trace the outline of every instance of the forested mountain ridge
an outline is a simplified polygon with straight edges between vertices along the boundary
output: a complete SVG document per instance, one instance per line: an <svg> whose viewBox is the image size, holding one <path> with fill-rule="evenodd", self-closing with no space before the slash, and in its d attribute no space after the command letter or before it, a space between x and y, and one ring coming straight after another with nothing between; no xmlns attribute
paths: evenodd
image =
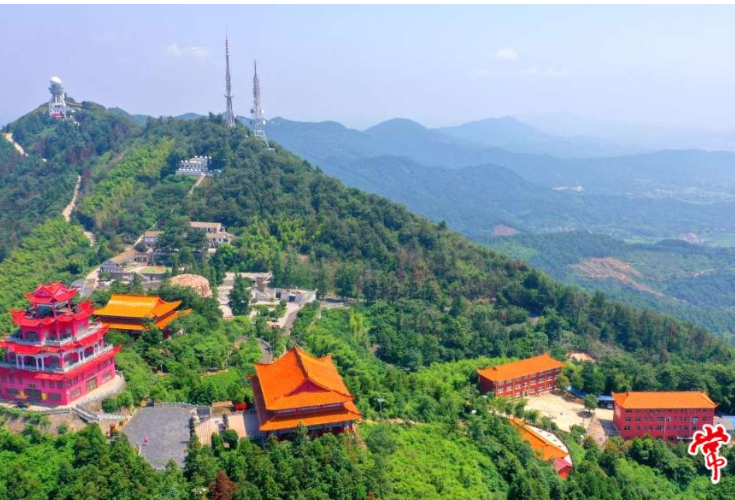
<svg viewBox="0 0 735 500"><path fill-rule="evenodd" d="M44 221L61 215L62 210L71 200L78 175L86 178L101 154L112 154L128 139L140 131L132 122L114 116L99 105L85 102L80 105L75 114L75 122L58 122L48 116L44 105L4 128L13 133L13 140L22 146L28 156L20 155L4 137L0 137L0 261L37 225Z"/></svg>
<svg viewBox="0 0 735 500"><path fill-rule="evenodd" d="M450 136L405 119L387 121L361 133L333 122L315 123L295 122L276 117L266 127L269 136L330 174L352 185L402 202L423 215L434 218L436 212L446 212L447 216L435 218L473 238L490 234L498 223L521 232L549 232L572 229L593 231L617 237L656 240L693 232L711 241L729 241L735 233L735 227L728 215L735 206L735 154L697 151L671 151L610 158L562 159L547 155L518 154ZM504 199L515 202L514 210L504 210L491 195L505 189ZM505 173L494 177L501 166L527 182L523 189ZM390 170L394 164L412 165L409 172L403 169ZM427 206L426 198L439 200L439 207ZM478 186L496 185L493 191L485 192ZM442 183L435 182L438 175L444 179Z"/></svg>
<svg viewBox="0 0 735 500"><path fill-rule="evenodd" d="M630 244L604 236L580 232L540 235L525 235L489 240L490 246L514 258L520 259L562 281L590 290L600 290L616 300L633 305L654 309L702 325L731 339L735 328L735 299L731 285L735 276L735 250L729 247L718 248L692 244L677 240L668 240L653 244Z"/></svg>
<svg viewBox="0 0 735 500"><path fill-rule="evenodd" d="M297 342L317 356L331 352L366 421L357 428L365 443L347 436L256 444L245 441L201 447L193 440L183 472L175 467L156 474L120 436L108 445L97 428L51 438L31 424L21 437L0 428L0 447L9 466L0 471L0 489L11 498L26 498L31 484L37 498L76 498L92 490L100 498L161 498L188 499L192 491L224 484L242 498L557 498L712 498L735 487L726 473L720 489L709 487L705 471L698 470L682 448L646 440L599 450L594 444L580 445L580 435L566 435L578 466L568 481L561 482L476 391L475 368L550 350L562 358L568 350L585 350L600 358L598 365L586 364L581 386L589 391L671 388L703 388L726 409L735 408L735 358L732 349L702 328L579 292L521 263L479 245L384 198L348 188L277 145L270 151L244 127L228 128L219 116L195 120L151 119L140 133L115 144L115 154L103 150L85 182L76 219L100 239L95 254L76 263L83 268L129 242L151 222L161 229L185 219L222 221L237 237L233 245L223 245L210 260L182 250L180 267L207 276L216 284L230 270L272 270L275 284L312 287L358 300L351 309L324 311L308 307L299 317L289 338L244 318L222 321L215 303L167 286L161 292L165 299L183 298L194 311L176 325L183 333L166 340L152 333L134 342L123 335L114 340L125 344L118 360L129 384L123 394L104 403L110 411L149 398L207 404L219 399L251 398L245 376L252 371L252 342L242 344L240 339L262 337L277 346ZM172 176L180 158L209 153L223 175L209 179L187 196L193 181ZM69 258L59 257L49 265L69 269ZM13 281L0 272L0 290ZM45 453L45 461L28 460ZM17 248L5 262L19 256Z"/></svg>

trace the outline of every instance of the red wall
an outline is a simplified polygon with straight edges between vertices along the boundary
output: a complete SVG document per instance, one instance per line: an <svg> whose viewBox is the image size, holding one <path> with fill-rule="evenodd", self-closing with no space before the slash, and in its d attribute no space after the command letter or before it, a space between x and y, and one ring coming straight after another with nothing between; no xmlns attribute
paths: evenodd
<svg viewBox="0 0 735 500"><path fill-rule="evenodd" d="M647 435L657 438L667 439L690 438L694 432L701 429L704 424L714 424L714 409L694 409L638 410L634 409L626 410L615 403L614 408L614 422L624 440Z"/></svg>
<svg viewBox="0 0 735 500"><path fill-rule="evenodd" d="M503 397L517 398L536 395L551 391L555 387L557 377L561 372L561 368L537 373L521 377L511 380L499 382L497 385L492 381L484 377L480 376L480 390L484 393L491 392L497 397Z"/></svg>
<svg viewBox="0 0 735 500"><path fill-rule="evenodd" d="M0 397L7 400L16 401L22 401L17 397L20 391L36 390L45 395L45 399L37 400L26 399L22 400L32 404L38 404L54 406L68 404L87 394L87 384L92 378L96 378L97 388L115 377L115 363L114 358L92 360L87 367L69 378L68 386L66 380L51 383L51 381L38 379L39 372L6 368L0 368ZM52 399L51 394L56 394L59 399ZM11 374L13 382L10 381Z"/></svg>

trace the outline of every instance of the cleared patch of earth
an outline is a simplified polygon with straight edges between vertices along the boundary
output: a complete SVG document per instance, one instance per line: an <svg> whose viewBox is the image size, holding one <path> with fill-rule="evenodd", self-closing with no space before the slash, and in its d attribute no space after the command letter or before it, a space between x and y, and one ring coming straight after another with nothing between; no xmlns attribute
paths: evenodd
<svg viewBox="0 0 735 500"><path fill-rule="evenodd" d="M585 277L595 279L613 279L618 281L637 290L653 294L659 296L664 296L660 292L638 281L642 278L641 274L629 264L617 259L608 257L602 258L591 258L585 259L578 264L571 265L570 267L581 272Z"/></svg>
<svg viewBox="0 0 735 500"><path fill-rule="evenodd" d="M499 225L494 226L492 232L492 237L508 237L517 234L517 230L512 227L501 224L497 224Z"/></svg>

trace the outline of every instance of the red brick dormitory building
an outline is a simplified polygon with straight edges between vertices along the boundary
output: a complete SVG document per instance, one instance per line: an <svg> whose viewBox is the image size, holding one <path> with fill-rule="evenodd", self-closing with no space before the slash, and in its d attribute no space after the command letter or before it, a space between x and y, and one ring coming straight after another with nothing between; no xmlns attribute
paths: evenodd
<svg viewBox="0 0 735 500"><path fill-rule="evenodd" d="M690 439L694 433L702 428L704 424L713 424L716 405L705 392L695 391L688 392L635 392L613 393L614 405L614 415L613 420L623 439L631 439L647 435L668 440L683 439Z"/></svg>
<svg viewBox="0 0 735 500"><path fill-rule="evenodd" d="M555 386L557 378L565 364L552 358L547 353L535 357L499 365L485 369L478 370L480 381L480 390L484 393L490 393L497 397L503 396L513 398L517 398L536 395L551 391Z"/></svg>

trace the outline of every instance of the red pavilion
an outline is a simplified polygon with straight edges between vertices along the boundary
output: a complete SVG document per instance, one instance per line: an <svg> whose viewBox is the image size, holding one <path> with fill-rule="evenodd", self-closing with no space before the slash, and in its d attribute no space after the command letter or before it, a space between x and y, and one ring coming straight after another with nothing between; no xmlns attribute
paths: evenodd
<svg viewBox="0 0 735 500"><path fill-rule="evenodd" d="M108 327L90 319L94 311L90 301L73 304L72 300L78 291L58 282L39 285L34 292L25 295L32 305L26 310L11 310L12 321L18 325L17 331L0 341L0 395L4 400L23 401L36 404L66 405L90 393L115 377L115 357L121 346L106 345L104 339Z"/></svg>

